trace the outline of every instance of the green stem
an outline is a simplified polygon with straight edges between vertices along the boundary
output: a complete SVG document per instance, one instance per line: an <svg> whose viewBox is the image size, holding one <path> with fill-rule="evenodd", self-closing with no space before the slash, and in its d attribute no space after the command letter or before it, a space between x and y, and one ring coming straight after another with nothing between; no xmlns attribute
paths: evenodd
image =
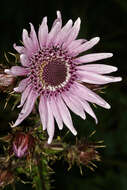
<svg viewBox="0 0 127 190"><path fill-rule="evenodd" d="M38 190L46 190L45 181L43 174L43 168L41 158L40 160L39 155L37 155L37 164L38 168L39 180Z"/></svg>
<svg viewBox="0 0 127 190"><path fill-rule="evenodd" d="M15 183L12 184L12 189L15 190L16 190Z"/></svg>

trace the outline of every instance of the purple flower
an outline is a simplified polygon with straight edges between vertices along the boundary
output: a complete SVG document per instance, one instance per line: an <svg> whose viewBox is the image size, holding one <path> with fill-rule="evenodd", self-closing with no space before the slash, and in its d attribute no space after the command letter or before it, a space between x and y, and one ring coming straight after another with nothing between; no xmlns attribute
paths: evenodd
<svg viewBox="0 0 127 190"><path fill-rule="evenodd" d="M54 22L50 31L48 31L47 21L47 17L44 17L38 31L38 37L35 32L34 27L30 22L31 31L29 36L27 30L23 30L22 38L24 46L18 46L14 43L14 47L20 55L20 59L22 66L14 66L10 69L5 70L6 73L16 76L24 76L25 78L20 82L18 87L14 88L15 91L22 93L21 102L18 107L23 107L14 125L15 126L19 125L31 112L35 104L36 99L39 97L39 111L44 131L46 128L49 136L48 143L51 144L54 134L54 119L57 122L59 129L63 129L63 122L75 136L77 133L73 125L69 109L84 119L86 118L85 112L91 115L97 123L96 117L88 102L96 104L107 109L111 106L95 93L81 83L99 84L98 85L121 81L121 77L113 77L104 75L118 70L116 67L102 64L87 64L95 61L112 57L112 53L96 53L80 56L80 53L87 51L99 42L100 38L96 37L88 41L83 39L76 39L79 33L81 21L79 17L74 23L70 20L62 27L61 13L57 10L57 18Z"/></svg>
<svg viewBox="0 0 127 190"><path fill-rule="evenodd" d="M13 142L13 150L16 156L20 158L25 156L29 153L34 149L35 142L34 141L34 137L33 139L32 135L23 133L24 132L18 132L17 134L16 132Z"/></svg>

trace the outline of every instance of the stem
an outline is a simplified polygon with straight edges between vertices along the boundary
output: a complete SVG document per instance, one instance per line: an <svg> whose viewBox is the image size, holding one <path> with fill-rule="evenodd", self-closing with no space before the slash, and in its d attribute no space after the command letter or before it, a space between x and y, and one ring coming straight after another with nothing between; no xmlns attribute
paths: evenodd
<svg viewBox="0 0 127 190"><path fill-rule="evenodd" d="M15 190L16 190L15 183L12 184L12 189Z"/></svg>
<svg viewBox="0 0 127 190"><path fill-rule="evenodd" d="M46 190L45 181L43 174L43 169L42 162L39 157L39 155L37 155L37 163L38 169L39 179L40 183L38 187L39 187L39 190Z"/></svg>

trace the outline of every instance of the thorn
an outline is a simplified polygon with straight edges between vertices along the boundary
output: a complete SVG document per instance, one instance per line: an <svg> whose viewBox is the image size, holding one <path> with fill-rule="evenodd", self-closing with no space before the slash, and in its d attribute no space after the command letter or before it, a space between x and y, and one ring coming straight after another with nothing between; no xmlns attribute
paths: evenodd
<svg viewBox="0 0 127 190"><path fill-rule="evenodd" d="M96 130L95 130L88 136L91 137L96 133Z"/></svg>
<svg viewBox="0 0 127 190"><path fill-rule="evenodd" d="M5 60L6 58L7 63L9 63L9 60L7 56L6 52L4 52Z"/></svg>

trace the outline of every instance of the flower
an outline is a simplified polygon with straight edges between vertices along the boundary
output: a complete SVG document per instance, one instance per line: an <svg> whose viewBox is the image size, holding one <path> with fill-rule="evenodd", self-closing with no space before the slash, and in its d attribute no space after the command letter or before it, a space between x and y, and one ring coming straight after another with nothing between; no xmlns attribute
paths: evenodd
<svg viewBox="0 0 127 190"><path fill-rule="evenodd" d="M17 134L16 132L13 142L13 150L16 156L20 158L25 156L29 153L34 149L35 142L33 136L29 134L26 134L22 132L18 132Z"/></svg>
<svg viewBox="0 0 127 190"><path fill-rule="evenodd" d="M49 137L48 140L49 145L52 141L54 134L54 119L57 122L59 129L63 129L63 122L75 136L77 133L73 125L69 109L84 119L86 118L85 112L91 115L97 123L97 119L88 102L96 104L109 110L110 105L94 92L81 83L100 84L98 85L121 81L121 77L113 77L104 75L118 70L116 67L102 64L87 64L95 61L112 57L112 53L98 53L88 54L81 56L79 54L90 49L99 42L100 38L96 37L88 41L83 39L76 39L79 33L81 21L79 17L74 23L70 20L62 27L61 13L57 10L57 18L54 22L50 31L48 31L47 21L47 17L44 17L38 31L38 36L37 36L33 25L30 23L31 30L29 35L26 29L23 30L22 38L24 46L18 46L14 43L14 47L20 55L20 61L23 66L14 66L10 69L5 70L6 73L16 76L23 76L25 77L14 90L18 92L22 93L21 102L18 107L23 107L14 125L14 127L20 124L31 112L35 104L36 99L40 97L39 106L40 117L43 125L43 130L47 129Z"/></svg>

